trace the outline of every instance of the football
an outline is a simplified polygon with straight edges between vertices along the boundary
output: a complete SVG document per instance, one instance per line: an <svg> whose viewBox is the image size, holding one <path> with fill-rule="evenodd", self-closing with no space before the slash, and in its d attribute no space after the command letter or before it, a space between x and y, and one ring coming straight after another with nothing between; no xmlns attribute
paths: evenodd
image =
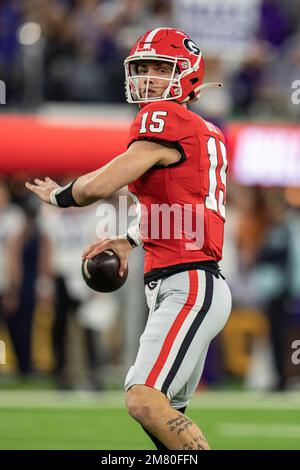
<svg viewBox="0 0 300 470"><path fill-rule="evenodd" d="M112 250L107 250L89 259L85 259L82 263L82 275L84 280L89 287L95 291L105 293L114 292L125 284L128 274L128 268L124 273L123 277L119 276L120 259Z"/></svg>

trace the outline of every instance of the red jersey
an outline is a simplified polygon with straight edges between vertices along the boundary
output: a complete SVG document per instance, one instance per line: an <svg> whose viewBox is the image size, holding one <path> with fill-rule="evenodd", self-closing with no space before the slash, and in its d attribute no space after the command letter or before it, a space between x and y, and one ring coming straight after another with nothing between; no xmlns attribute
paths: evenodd
<svg viewBox="0 0 300 470"><path fill-rule="evenodd" d="M222 258L223 237L225 216L227 160L223 134L218 128L183 106L171 101L164 101L156 103L150 103L143 107L132 124L129 135L128 146L138 140L148 140L156 142L169 142L182 153L180 161L166 167L154 166L128 186L141 212L140 230L145 252L145 273L173 266L211 260L217 261Z"/></svg>

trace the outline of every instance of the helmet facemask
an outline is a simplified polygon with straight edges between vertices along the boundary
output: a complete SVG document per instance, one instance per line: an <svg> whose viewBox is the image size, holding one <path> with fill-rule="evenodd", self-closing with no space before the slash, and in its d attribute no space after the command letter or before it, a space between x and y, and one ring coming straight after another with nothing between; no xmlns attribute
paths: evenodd
<svg viewBox="0 0 300 470"><path fill-rule="evenodd" d="M186 63L186 59L162 56L153 55L148 57L140 56L136 57L132 56L127 58L124 63L125 69L125 75L126 79L125 84L127 101L130 103L145 103L166 100L175 100L182 96L182 88L180 82L180 78L181 76L178 62L184 60ZM158 75L148 75L138 74L138 67L139 63L147 61L147 60L172 64L172 71L170 77L165 77ZM149 94L150 83L151 79L163 81L166 81L166 87L160 96L151 97ZM141 80L145 81L147 79L145 86L145 96L141 96Z"/></svg>

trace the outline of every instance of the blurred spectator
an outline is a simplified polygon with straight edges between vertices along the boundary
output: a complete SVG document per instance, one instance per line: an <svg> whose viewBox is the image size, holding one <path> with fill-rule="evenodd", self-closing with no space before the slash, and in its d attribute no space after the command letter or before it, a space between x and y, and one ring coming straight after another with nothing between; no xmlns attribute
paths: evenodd
<svg viewBox="0 0 300 470"><path fill-rule="evenodd" d="M9 203L7 190L1 185L1 215L2 241L4 245L3 256L6 260L5 277L2 298L2 308L16 357L19 372L24 377L30 376L33 371L32 360L32 330L33 316L37 302L49 302L52 298L51 283L49 261L49 245L47 237L41 234L36 222L37 206L32 205L33 199L28 197L24 206L24 216L20 209Z"/></svg>
<svg viewBox="0 0 300 470"><path fill-rule="evenodd" d="M0 265L0 321L5 324L10 305L8 301L9 299L13 300L20 282L20 259L18 258L16 263L11 264L11 260L9 258L9 252L12 254L8 247L9 242L17 236L18 238L24 229L25 219L23 211L17 206L11 203L9 190L7 184L2 180L0 180Z"/></svg>
<svg viewBox="0 0 300 470"><path fill-rule="evenodd" d="M94 389L101 389L103 385L103 378L101 368L105 363L107 359L102 343L101 332L95 331L89 327L79 327L77 316L79 311L83 309L84 304L91 300L93 293L82 281L81 268L81 255L84 248L96 238L96 231L95 227L97 220L95 207L79 209L70 208L60 211L52 207L44 206L41 221L43 231L51 238L52 254L52 267L55 278L55 297L53 330L52 335L54 359L54 370L57 386L61 388L86 387ZM83 377L84 371L76 369L72 376L71 369L77 366L68 353L69 346L76 341L76 350L80 349L79 344L83 343L83 360L86 364L87 377ZM77 327L77 335L75 339L70 337L70 322L71 318ZM99 317L102 311L98 311ZM81 342L81 332L83 337Z"/></svg>
<svg viewBox="0 0 300 470"><path fill-rule="evenodd" d="M6 83L7 91L7 101L11 103L21 99L21 92L19 54L19 45L17 41L16 33L21 20L21 14L19 0L0 0L0 79Z"/></svg>
<svg viewBox="0 0 300 470"><path fill-rule="evenodd" d="M285 3L278 0L262 0L261 4L260 15L260 24L259 30L260 36L271 44L272 46L277 47L281 46L283 43L292 32L292 27L288 13Z"/></svg>
<svg viewBox="0 0 300 470"><path fill-rule="evenodd" d="M248 271L255 263L263 242L266 228L268 225L268 215L265 210L263 192L260 188L254 187L247 187L237 186L233 189L234 193L232 196L239 212L239 219L236 225L236 231L235 236L236 244L239 255L239 260L241 271Z"/></svg>
<svg viewBox="0 0 300 470"><path fill-rule="evenodd" d="M300 74L300 32L291 36L288 39L277 53L270 56L270 60L265 64L262 82L262 98L261 109L264 105L264 112L266 116L270 116L272 112L277 116L286 119L299 119L300 115L300 107L292 101L292 96L293 90L292 86L293 82L299 80Z"/></svg>
<svg viewBox="0 0 300 470"><path fill-rule="evenodd" d="M25 219L23 211L16 205L11 202L10 194L8 186L5 181L0 179L0 244L1 248L0 267L0 292L2 293L8 289L8 283L5 274L7 267L7 260L5 257L6 249L8 240L13 236L17 235L20 233L24 226Z"/></svg>
<svg viewBox="0 0 300 470"><path fill-rule="evenodd" d="M75 59L77 43L74 28L72 24L68 10L62 5L52 3L47 9L42 19L42 28L45 36L44 57L44 88L45 99L55 101L66 100L70 99L68 86L75 75L75 72L73 63Z"/></svg>
<svg viewBox="0 0 300 470"><path fill-rule="evenodd" d="M286 388L286 370L285 366L287 353L289 348L287 342L288 318L288 300L290 293L290 272L289 267L290 255L289 251L291 246L290 239L290 235L285 215L285 204L281 191L268 191L265 203L265 210L268 215L269 222L260 251L259 251L255 267L253 268L252 273L256 294L268 317L270 325L270 337L274 363L278 379L276 389L283 390Z"/></svg>
<svg viewBox="0 0 300 470"><path fill-rule="evenodd" d="M234 111L240 115L255 114L257 106L256 105L260 103L261 98L260 89L262 84L262 80L264 72L264 68L270 59L268 47L267 43L261 41L253 44L251 51L239 68L232 76L231 89Z"/></svg>

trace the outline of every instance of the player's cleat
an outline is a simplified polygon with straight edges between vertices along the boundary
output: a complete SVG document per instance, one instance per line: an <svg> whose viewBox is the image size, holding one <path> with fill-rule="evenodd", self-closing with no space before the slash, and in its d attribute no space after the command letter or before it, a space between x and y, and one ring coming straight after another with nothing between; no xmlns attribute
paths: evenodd
<svg viewBox="0 0 300 470"><path fill-rule="evenodd" d="M99 292L106 293L115 291L121 287L126 281L128 274L128 269L125 271L123 277L119 276L120 261L118 256L111 250L107 250L89 259L85 259L82 264L82 275L87 285L92 289Z"/></svg>

